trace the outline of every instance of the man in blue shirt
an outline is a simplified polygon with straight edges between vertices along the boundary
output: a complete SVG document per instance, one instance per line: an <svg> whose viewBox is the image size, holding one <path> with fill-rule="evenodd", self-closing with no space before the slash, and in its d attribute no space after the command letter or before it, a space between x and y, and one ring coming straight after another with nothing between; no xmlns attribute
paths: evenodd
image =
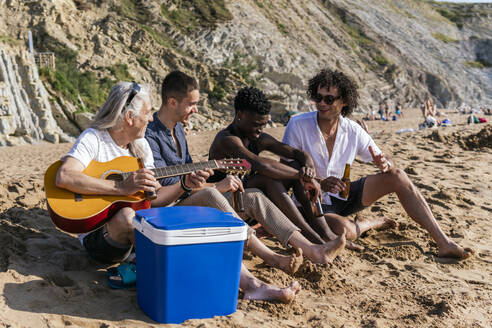
<svg viewBox="0 0 492 328"><path fill-rule="evenodd" d="M163 103L158 111L154 116L154 121L147 126L146 137L153 152L155 166L160 167L180 164L193 163L189 153L184 131L181 122L189 119L192 114L197 112L197 105L200 97L197 83L195 79L181 72L171 72L164 80L162 86L162 97ZM258 189L248 188L244 194L244 211L240 216L244 218L253 218L260 222L266 229L275 236L285 245L289 244L301 253L304 253L313 263L324 263L331 262L345 245L345 238L341 237L335 241L319 245L310 242L302 236L299 229ZM204 183L202 190L195 189L192 195L183 199L179 204L216 207L224 211L232 212L233 210L229 204L231 200L231 192L238 190L244 191L242 183L238 177L229 175L216 183ZM284 257L273 252L260 242L256 237L252 236L249 241L248 246L252 252L261 257L268 263L290 273L296 272L303 256ZM213 200L207 199L206 202L195 203L198 194L205 190L216 191L210 196ZM177 177L160 180L163 185L178 183ZM221 208L212 204L221 204Z"/></svg>
<svg viewBox="0 0 492 328"><path fill-rule="evenodd" d="M156 168L189 163L193 163L188 149L183 127L180 122L188 118L192 113L196 112L199 99L198 84L196 80L179 71L175 71L167 75L163 82L162 94L163 102L158 112L154 114L155 124L148 126L145 135L153 153ZM222 194L222 190L243 190L242 185L236 183L236 179L232 178L214 188L208 187L202 173L191 173L194 183L192 187L187 185L187 180L176 177L164 178L159 181L163 186L180 184L185 193L173 204L177 206L204 206L213 207L225 212L231 212L237 215ZM293 300L301 289L299 283L295 281L285 288L280 288L263 282L256 278L242 264L240 280L240 287L243 291L245 299L252 299L275 300L288 303ZM253 233L248 232L248 247L267 262L284 270L291 273L295 272L302 262L302 254L291 256L283 256L275 253L262 244ZM151 206L167 206L173 203L169 200L161 201L154 200Z"/></svg>

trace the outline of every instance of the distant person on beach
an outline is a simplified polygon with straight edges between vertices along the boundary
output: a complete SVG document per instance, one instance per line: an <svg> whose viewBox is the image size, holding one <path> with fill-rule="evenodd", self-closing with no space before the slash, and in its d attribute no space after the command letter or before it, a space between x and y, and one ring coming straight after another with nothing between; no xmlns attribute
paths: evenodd
<svg viewBox="0 0 492 328"><path fill-rule="evenodd" d="M398 102L396 105L395 110L395 115L399 118L403 118L403 112L401 106L402 105Z"/></svg>
<svg viewBox="0 0 492 328"><path fill-rule="evenodd" d="M386 120L390 121L391 114L388 103L386 102L384 105L384 111L385 115L384 113Z"/></svg>
<svg viewBox="0 0 492 328"><path fill-rule="evenodd" d="M423 104L424 104L422 113L423 114L424 122L422 125L424 127L437 127L440 123L436 118L436 114L437 114L435 105L433 100L431 96L428 94L426 99Z"/></svg>
<svg viewBox="0 0 492 328"><path fill-rule="evenodd" d="M213 172L207 170L194 172L185 176L181 183L161 187L154 177L153 171L149 170L154 162L151 149L144 137L148 122L152 121L150 94L148 88L135 83L119 82L112 88L106 101L96 115L91 126L81 134L68 154L63 157L63 163L57 174L56 185L80 194L103 195L132 195L141 190L150 192L157 191L157 197L154 202L161 204L171 203L190 189L200 186ZM134 245L134 231L132 222L135 212L131 207L123 207L100 228L92 232L80 236L80 240L90 256L99 262L108 263L118 263L127 259ZM136 171L123 181L117 181L94 178L82 173L91 161L106 162L121 156L130 156L142 158L145 167ZM242 265L240 285L244 292L244 297L252 299L271 299L286 302L293 300L300 289L299 283L295 282L286 288L278 288L257 279Z"/></svg>
<svg viewBox="0 0 492 328"><path fill-rule="evenodd" d="M436 109L435 104L431 96L429 95L427 95L427 97L424 103L425 105L424 119L425 119L429 116L434 117L435 119L436 113Z"/></svg>
<svg viewBox="0 0 492 328"><path fill-rule="evenodd" d="M403 170L396 167L394 162L380 150L368 133L357 124L346 117L358 106L358 91L354 82L342 72L325 69L309 80L307 92L309 98L315 101L318 111L300 114L292 118L285 131L283 141L291 146L309 153L314 161L317 175L321 180L323 209L326 219L335 233L340 231L336 224L346 229L346 225L342 225L348 215L355 213L369 206L387 194L396 193L402 206L410 217L428 231L433 240L438 244L438 257L451 257L461 259L469 258L473 252L470 248L464 249L453 241L442 231L425 200ZM346 191L346 185L341 179L346 164L352 165L356 156L367 162L371 161L380 169L381 173L364 177L350 183L349 194L347 198L340 197L340 192ZM354 238L360 235L360 230L348 229L347 238ZM391 222L382 222L382 224L394 224Z"/></svg>
<svg viewBox="0 0 492 328"><path fill-rule="evenodd" d="M361 119L369 121L375 120L378 120L377 115L376 117L377 112L371 107L369 109L369 113L365 113L367 114Z"/></svg>
<svg viewBox="0 0 492 328"><path fill-rule="evenodd" d="M252 173L246 177L243 183L249 188L258 188L263 191L272 202L299 228L307 239L314 243L322 244L331 240L338 242L340 236L344 235L343 228L336 233L327 233L328 228L323 230L324 235L320 235L317 224L327 226L323 216L314 214L311 206L312 200L316 200L320 187L314 178L314 165L309 154L284 144L262 130L270 118L270 103L263 92L255 88L241 88L234 99L235 115L233 122L226 128L218 133L210 147L209 156L214 159L219 159L228 156L238 157L247 159L252 165ZM290 165L266 157L260 156L263 151L268 151L290 161ZM292 187L297 199L302 201L304 216L287 192ZM347 242L347 248L360 249L357 245ZM375 226L366 222L362 229L369 229Z"/></svg>
<svg viewBox="0 0 492 328"><path fill-rule="evenodd" d="M382 102L380 103L379 104L378 114L380 115L380 119L383 120L385 120L384 109L383 103Z"/></svg>
<svg viewBox="0 0 492 328"><path fill-rule="evenodd" d="M331 261L343 247L343 241L324 245L317 245L310 242L301 234L299 229L259 190L255 188L244 188L242 182L237 176L221 174L221 172L217 172L214 176L216 182L204 183L198 188L193 189L195 194L208 190L209 195L204 198L205 202L197 201L196 196L187 197L177 204L187 205L210 206L207 201L212 199L221 206L213 205L222 211L236 213L232 207L233 192L243 190L244 212L235 214L245 219L252 218L261 223L264 228L280 240L283 245L291 245L315 263L326 263ZM154 118L147 128L146 137L154 154L154 163L156 167L193 163L189 152L187 142L182 130L181 122L190 118L197 110L196 104L199 99L199 90L197 81L183 72L176 71L167 75L162 84L162 104L158 112L154 113ZM302 261L302 254L293 257L276 254L269 249L252 234L248 243L249 249L262 258L269 264L292 274L297 270ZM161 180L162 185L177 183L178 178L169 178Z"/></svg>
<svg viewBox="0 0 492 328"><path fill-rule="evenodd" d="M426 117L426 107L425 102L423 102L420 104L420 108L423 118L424 116L424 121Z"/></svg>

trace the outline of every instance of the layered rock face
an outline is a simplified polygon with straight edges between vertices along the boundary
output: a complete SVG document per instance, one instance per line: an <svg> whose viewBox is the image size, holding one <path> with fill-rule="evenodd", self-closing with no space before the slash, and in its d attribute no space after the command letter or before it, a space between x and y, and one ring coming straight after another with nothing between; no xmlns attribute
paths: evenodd
<svg viewBox="0 0 492 328"><path fill-rule="evenodd" d="M355 78L361 88L361 109L382 101L399 101L406 106L416 106L429 94L435 97L437 104L443 107L453 107L465 102L473 106L484 105L492 101L492 67L471 68L465 64L479 60L491 64L492 16L492 4L486 4L465 6L468 10L461 19L460 26L440 15L436 8L423 1L403 1L337 0L325 1L264 2L261 6L259 1L235 1L228 6L235 19L211 31L202 32L197 38L189 40L190 48L199 47L204 54L205 61L220 65L238 51L250 54L256 61L264 82L264 86L271 94L280 93L285 103L300 109L307 107L303 88L309 77L322 67L342 70Z"/></svg>
<svg viewBox="0 0 492 328"><path fill-rule="evenodd" d="M54 119L48 93L39 79L37 68L32 55L26 51L12 52L0 48L0 145L18 145L43 140L55 143L69 141L73 139L62 130Z"/></svg>
<svg viewBox="0 0 492 328"><path fill-rule="evenodd" d="M430 93L438 106L451 108L465 103L472 106L489 106L492 102L492 4L455 5L416 0L379 1L361 0L274 1L240 0L234 1L212 0L208 1L140 0L94 0L26 1L0 0L0 50L3 36L25 41L28 29L33 31L36 51L55 51L58 61L62 59L60 49L67 49L76 54L74 70L92 74L101 80L105 78L115 81L123 77L114 73L114 65L126 65L129 73L124 78L151 85L153 92L153 107L158 108L160 104L159 90L163 77L172 70L180 69L199 78L202 95L199 112L190 122L192 130L215 129L224 125L233 117L233 98L238 88L247 85L256 85L267 93L272 103L272 116L275 121L283 121L293 112L310 110L311 106L305 94L307 80L323 67L342 70L355 79L360 88L359 111L368 111L382 101L392 105L399 101L404 107L415 107ZM57 125L69 135L77 135L90 119L90 114L77 112L81 104L70 100L50 85L46 85L52 99L30 109L34 113L49 106ZM25 130L32 139L58 139L43 130L41 123L32 119ZM41 94L46 91L30 91L28 84L21 84L18 94ZM4 128L12 138L23 131ZM23 122L19 117L10 121ZM1 123L10 127L12 123ZM31 101L23 101L31 106Z"/></svg>

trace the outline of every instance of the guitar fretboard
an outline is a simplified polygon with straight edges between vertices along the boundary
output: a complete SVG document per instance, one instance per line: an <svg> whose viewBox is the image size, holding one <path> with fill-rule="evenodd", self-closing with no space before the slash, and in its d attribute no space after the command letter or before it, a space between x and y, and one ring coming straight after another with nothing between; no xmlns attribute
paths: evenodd
<svg viewBox="0 0 492 328"><path fill-rule="evenodd" d="M176 165L159 168L150 169L155 173L155 178L158 179L169 177L179 176L180 175L184 175L195 171L207 169L215 169L219 168L218 163L214 160L209 160L211 161L196 163L192 163L180 165ZM121 173L123 179L126 179L132 172Z"/></svg>

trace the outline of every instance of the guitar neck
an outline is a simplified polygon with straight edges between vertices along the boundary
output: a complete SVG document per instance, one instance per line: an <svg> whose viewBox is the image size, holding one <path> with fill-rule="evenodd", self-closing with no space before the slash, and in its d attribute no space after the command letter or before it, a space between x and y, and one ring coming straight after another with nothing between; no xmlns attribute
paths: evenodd
<svg viewBox="0 0 492 328"><path fill-rule="evenodd" d="M188 174L195 171L207 169L215 169L220 168L218 164L215 160L211 160L206 162L192 163L185 164L181 165L176 165L158 168L151 169L154 173L156 179L160 179L170 177L178 176ZM126 179L132 172L121 173L123 179Z"/></svg>

